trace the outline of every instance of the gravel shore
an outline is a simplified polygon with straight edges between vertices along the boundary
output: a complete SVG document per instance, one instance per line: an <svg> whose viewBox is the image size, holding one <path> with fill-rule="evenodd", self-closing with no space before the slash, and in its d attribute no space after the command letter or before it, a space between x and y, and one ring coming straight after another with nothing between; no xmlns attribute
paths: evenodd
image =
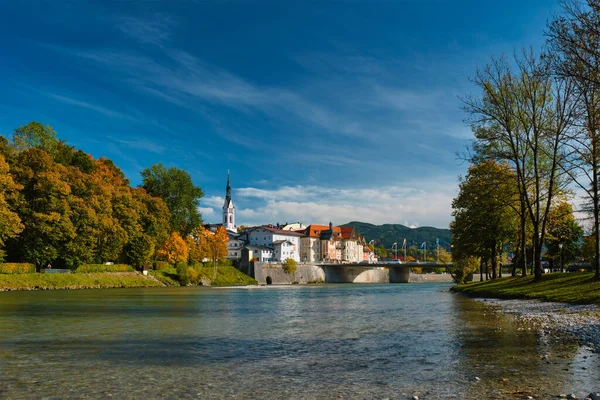
<svg viewBox="0 0 600 400"><path fill-rule="evenodd" d="M559 340L570 340L587 347L596 353L600 353L600 306L594 305L572 305L563 303L547 302L536 300L512 300L490 299L480 299L476 300L499 308L502 312L516 316L523 324L523 329L535 329L542 339L546 341Z"/></svg>

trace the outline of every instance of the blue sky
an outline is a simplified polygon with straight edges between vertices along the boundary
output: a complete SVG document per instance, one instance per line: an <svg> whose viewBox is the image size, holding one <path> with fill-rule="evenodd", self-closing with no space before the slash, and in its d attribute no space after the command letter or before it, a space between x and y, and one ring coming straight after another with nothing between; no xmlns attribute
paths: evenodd
<svg viewBox="0 0 600 400"><path fill-rule="evenodd" d="M181 1L177 2L5 2L0 20L0 133L10 136L14 128L34 120L51 125L63 140L96 156L111 157L135 185L140 184L140 170L157 162L185 169L205 192L201 207L206 222L219 222L228 168L231 172L237 223L246 225L292 221L341 224L354 220L375 223L401 223L413 226L447 227L451 219L451 201L457 192L457 178L468 167L455 156L467 146L471 130L464 124L459 97L474 91L468 78L493 55L508 54L523 46L541 47L545 22L559 9L555 1L436 1L432 0L319 2L257 1Z"/></svg>

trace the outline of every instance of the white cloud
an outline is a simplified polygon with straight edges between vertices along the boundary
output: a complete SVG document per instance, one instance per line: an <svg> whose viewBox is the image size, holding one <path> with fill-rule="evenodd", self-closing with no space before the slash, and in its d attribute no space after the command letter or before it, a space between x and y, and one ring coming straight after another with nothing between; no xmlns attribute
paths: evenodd
<svg viewBox="0 0 600 400"><path fill-rule="evenodd" d="M198 210L202 215L203 220L208 221L217 219L217 214L213 208L209 207L198 207Z"/></svg>
<svg viewBox="0 0 600 400"><path fill-rule="evenodd" d="M223 206L225 198L218 196L209 196L202 199L201 202L207 205L208 206L215 208L220 208Z"/></svg>
<svg viewBox="0 0 600 400"><path fill-rule="evenodd" d="M341 224L353 221L359 221L377 224L392 223L401 223L408 226L433 226L446 228L450 222L451 202L457 188L453 185L438 186L431 190L393 186L376 189L338 189L319 186L291 186L268 190L250 187L239 189L235 192L240 202L257 204L251 207L237 208L237 224L254 225L279 222L300 221L306 224L312 223L325 224L331 221L335 224Z"/></svg>

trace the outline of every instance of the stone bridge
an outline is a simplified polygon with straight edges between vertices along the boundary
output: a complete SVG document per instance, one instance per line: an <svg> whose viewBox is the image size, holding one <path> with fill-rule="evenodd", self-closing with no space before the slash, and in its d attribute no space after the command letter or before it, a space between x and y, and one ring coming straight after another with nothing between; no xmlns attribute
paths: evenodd
<svg viewBox="0 0 600 400"><path fill-rule="evenodd" d="M327 283L409 283L411 279L410 267L421 267L425 272L439 266L435 263L414 263L402 264L388 263L366 264L342 264L328 263L306 264L298 263L295 274L288 274L283 271L282 264L278 263L268 263L254 262L240 268L243 272L255 278L259 284L286 284L297 283L301 284L318 282Z"/></svg>

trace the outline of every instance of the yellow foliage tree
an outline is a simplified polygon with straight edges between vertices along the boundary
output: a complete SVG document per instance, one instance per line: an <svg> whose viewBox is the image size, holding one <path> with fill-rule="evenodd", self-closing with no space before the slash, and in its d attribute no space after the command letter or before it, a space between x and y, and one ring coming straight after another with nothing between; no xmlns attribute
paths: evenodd
<svg viewBox="0 0 600 400"><path fill-rule="evenodd" d="M163 245L161 249L157 251L157 257L161 260L167 261L172 264L176 264L181 262L185 263L188 259L188 247L186 243L177 232L173 232L170 237Z"/></svg>
<svg viewBox="0 0 600 400"><path fill-rule="evenodd" d="M218 261L224 261L228 253L228 245L229 237L226 229L220 226L212 237L211 243L209 245L211 252L211 258L214 264Z"/></svg>
<svg viewBox="0 0 600 400"><path fill-rule="evenodd" d="M15 191L21 188L13 182L13 180L9 172L9 167L1 154L0 157L0 262L2 259L4 254L2 249L5 239L16 237L23 229L23 225L18 215L9 209L6 197L11 195Z"/></svg>

